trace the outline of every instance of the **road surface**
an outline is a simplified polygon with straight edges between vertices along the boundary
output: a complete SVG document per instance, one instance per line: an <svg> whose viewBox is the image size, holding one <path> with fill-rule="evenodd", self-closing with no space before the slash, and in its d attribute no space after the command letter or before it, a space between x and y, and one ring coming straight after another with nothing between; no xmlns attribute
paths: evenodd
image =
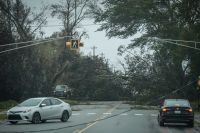
<svg viewBox="0 0 200 133"><path fill-rule="evenodd" d="M0 133L26 133L30 132L51 133L200 133L200 127L196 123L194 128L190 128L183 124L176 124L175 126L171 124L165 125L165 127L160 127L157 122L156 118L157 118L157 110L140 110L136 109L130 110L131 105L125 104L121 102L95 102L89 105L81 105L73 106L73 111L72 115L68 121L68 122L64 123L58 120L52 120L45 123L37 124L32 124L28 122L21 122L16 125L12 125L7 122L0 124Z"/></svg>

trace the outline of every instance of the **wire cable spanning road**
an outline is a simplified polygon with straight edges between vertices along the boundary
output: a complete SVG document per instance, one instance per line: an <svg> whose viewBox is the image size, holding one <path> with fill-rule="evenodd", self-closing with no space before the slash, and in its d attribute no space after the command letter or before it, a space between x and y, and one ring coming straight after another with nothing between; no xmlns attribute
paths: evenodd
<svg viewBox="0 0 200 133"><path fill-rule="evenodd" d="M0 45L0 48L10 46L16 46L15 48L11 48L4 50L0 51L0 54L6 53L8 52L17 50L29 47L34 46L41 44L46 44L44 43L51 42L57 40L63 39L68 37L72 38L72 36L64 36L62 37L52 38L37 40L28 41L24 42L11 43L2 45ZM182 47L191 48L189 49L199 50L200 52L200 48L197 48L197 43L199 47L200 42L192 41L181 40L167 39L163 39L159 38L151 37L151 41L152 39L154 40L166 43L177 45ZM183 44L180 44L183 43L194 43L194 47L192 46L187 45ZM23 44L26 46L19 46ZM147 39L149 38L143 37L141 37Z"/></svg>

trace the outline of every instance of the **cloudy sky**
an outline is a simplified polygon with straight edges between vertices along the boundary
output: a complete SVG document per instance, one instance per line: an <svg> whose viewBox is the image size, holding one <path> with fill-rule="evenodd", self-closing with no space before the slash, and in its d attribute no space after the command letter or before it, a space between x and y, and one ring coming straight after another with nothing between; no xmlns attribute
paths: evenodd
<svg viewBox="0 0 200 133"><path fill-rule="evenodd" d="M99 26L100 25L91 25L89 26L84 26L80 29L78 30L83 30L87 32L89 36L89 38L84 38L81 40L84 44L84 46L81 50L85 55L92 54L92 47L95 46L97 47L96 51L95 51L97 56L103 53L105 56L116 69L120 69L121 68L119 62L118 64L118 60L122 60L124 59L117 55L117 50L120 45L126 45L130 43L130 40L135 39L132 37L133 38L123 39L114 38L108 39L105 35L105 31L97 32L96 31ZM38 11L41 7L43 4L48 5L52 4L53 3L59 2L61 0L22 0L24 3L31 7L34 11ZM44 27L43 30L45 32L45 36L50 36L53 32L60 31L61 27L60 26L57 26L53 27ZM48 22L47 25L56 25L61 24L61 21L56 18L52 18L50 15L50 12L46 13ZM88 20L90 19L86 20L81 24L84 25L93 24L93 20Z"/></svg>

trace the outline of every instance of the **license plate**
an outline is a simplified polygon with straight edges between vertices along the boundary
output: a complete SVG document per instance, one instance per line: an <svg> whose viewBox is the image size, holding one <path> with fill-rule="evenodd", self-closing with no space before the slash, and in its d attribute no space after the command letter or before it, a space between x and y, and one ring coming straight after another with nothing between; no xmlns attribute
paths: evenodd
<svg viewBox="0 0 200 133"><path fill-rule="evenodd" d="M181 114L181 111L174 111L175 114Z"/></svg>

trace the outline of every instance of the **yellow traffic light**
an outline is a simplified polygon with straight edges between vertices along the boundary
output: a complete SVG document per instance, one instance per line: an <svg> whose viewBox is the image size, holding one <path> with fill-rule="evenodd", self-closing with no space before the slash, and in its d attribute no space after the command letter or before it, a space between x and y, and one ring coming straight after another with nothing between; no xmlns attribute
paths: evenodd
<svg viewBox="0 0 200 133"><path fill-rule="evenodd" d="M72 39L66 42L66 47L71 50L76 50L77 52L80 48L81 47L85 46L84 45L84 44L80 42L80 39Z"/></svg>
<svg viewBox="0 0 200 133"><path fill-rule="evenodd" d="M71 49L71 41L69 42L70 41L66 42L66 47L69 49Z"/></svg>

